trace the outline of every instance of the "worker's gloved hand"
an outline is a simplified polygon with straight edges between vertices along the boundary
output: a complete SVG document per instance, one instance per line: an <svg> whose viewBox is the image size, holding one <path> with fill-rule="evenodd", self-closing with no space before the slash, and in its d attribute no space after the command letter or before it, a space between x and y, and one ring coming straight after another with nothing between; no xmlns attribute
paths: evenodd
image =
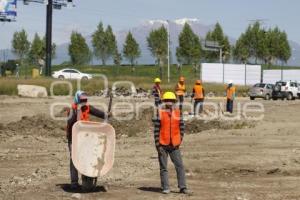
<svg viewBox="0 0 300 200"><path fill-rule="evenodd" d="M164 152L164 150L162 146L157 146L156 148L159 155L162 155Z"/></svg>
<svg viewBox="0 0 300 200"><path fill-rule="evenodd" d="M113 116L112 113L113 112L107 112L107 118L111 118Z"/></svg>

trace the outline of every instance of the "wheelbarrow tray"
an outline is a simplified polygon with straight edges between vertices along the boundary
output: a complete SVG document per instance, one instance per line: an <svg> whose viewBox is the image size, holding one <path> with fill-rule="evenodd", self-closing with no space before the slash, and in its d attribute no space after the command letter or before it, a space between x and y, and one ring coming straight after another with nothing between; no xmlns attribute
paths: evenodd
<svg viewBox="0 0 300 200"><path fill-rule="evenodd" d="M90 177L96 177L103 176L106 174L112 169L114 161L115 143L116 142L115 135L115 130L110 124L106 123L92 122L82 121L78 121L73 125L72 132L72 158L74 165L79 172L84 175Z"/></svg>

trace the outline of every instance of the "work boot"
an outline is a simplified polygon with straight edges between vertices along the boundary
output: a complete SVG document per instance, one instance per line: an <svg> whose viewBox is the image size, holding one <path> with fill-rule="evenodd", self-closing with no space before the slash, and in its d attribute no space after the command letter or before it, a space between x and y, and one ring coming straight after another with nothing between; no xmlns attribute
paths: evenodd
<svg viewBox="0 0 300 200"><path fill-rule="evenodd" d="M185 188L181 189L180 188L180 193L188 195L192 195L192 192Z"/></svg>
<svg viewBox="0 0 300 200"><path fill-rule="evenodd" d="M70 188L72 190L78 190L80 187L78 183L71 183Z"/></svg>
<svg viewBox="0 0 300 200"><path fill-rule="evenodd" d="M170 192L170 190L168 189L163 189L162 192L164 194L169 194Z"/></svg>

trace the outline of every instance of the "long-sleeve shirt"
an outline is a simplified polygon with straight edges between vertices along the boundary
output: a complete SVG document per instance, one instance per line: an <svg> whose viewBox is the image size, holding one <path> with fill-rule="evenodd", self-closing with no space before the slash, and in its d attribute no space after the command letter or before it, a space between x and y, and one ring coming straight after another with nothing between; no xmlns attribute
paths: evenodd
<svg viewBox="0 0 300 200"><path fill-rule="evenodd" d="M161 102L161 97L162 91L159 85L154 85L152 89L152 94L154 97L156 105L157 103L160 104Z"/></svg>
<svg viewBox="0 0 300 200"><path fill-rule="evenodd" d="M70 114L69 112L69 117L67 121L67 138L70 143L72 140L72 129L73 125L77 122L77 110L75 109L71 109ZM90 114L94 116L102 119L106 119L107 117L106 113L90 105ZM85 109L84 105L81 109Z"/></svg>
<svg viewBox="0 0 300 200"><path fill-rule="evenodd" d="M157 118L153 120L154 124L154 136L155 146L158 148L160 145L160 135L161 121L159 117L157 117ZM179 129L180 128L181 141L183 141L184 134L185 130L185 125L182 115L180 117Z"/></svg>

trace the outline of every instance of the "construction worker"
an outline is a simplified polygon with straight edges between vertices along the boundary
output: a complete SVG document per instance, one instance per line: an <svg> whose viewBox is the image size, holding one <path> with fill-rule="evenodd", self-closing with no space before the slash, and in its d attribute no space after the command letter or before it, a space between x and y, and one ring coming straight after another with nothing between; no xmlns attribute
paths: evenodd
<svg viewBox="0 0 300 200"><path fill-rule="evenodd" d="M168 156L170 156L171 160L175 166L176 171L177 175L178 186L180 190L180 193L189 194L186 184L185 172L180 150L179 148L182 142L184 134L184 123L182 117L181 112L176 106L176 102L177 100L175 94L172 92L166 92L163 96L163 103L160 109L158 118L154 120L154 136L156 148L157 149L160 168L160 173L162 193L166 194L170 193L170 190L168 176L168 169L167 165L168 161Z"/></svg>
<svg viewBox="0 0 300 200"><path fill-rule="evenodd" d="M161 103L161 99L162 91L160 85L161 81L160 78L155 78L154 81L154 85L152 89L152 95L154 96L155 102L155 106L158 107Z"/></svg>
<svg viewBox="0 0 300 200"><path fill-rule="evenodd" d="M198 114L203 112L203 105L205 94L204 89L202 85L202 81L200 80L196 80L195 84L193 88L192 95L193 100L194 98L194 115L198 115Z"/></svg>
<svg viewBox="0 0 300 200"><path fill-rule="evenodd" d="M94 107L88 104L88 100L87 95L85 92L81 91L77 91L74 98L74 103L73 101L72 107L68 112L67 131L67 135L68 145L70 153L70 171L71 185L71 189L78 189L79 186L78 181L78 172L73 163L71 154L72 152L72 128L75 123L79 120L85 121L89 121L90 117L90 114L99 118L104 119L108 119L106 118L110 116L110 114L97 109Z"/></svg>
<svg viewBox="0 0 300 200"><path fill-rule="evenodd" d="M231 79L228 83L228 85L226 89L226 94L227 100L226 111L232 113L233 113L233 102L235 98L236 94L236 89L234 85L233 87L233 82Z"/></svg>
<svg viewBox="0 0 300 200"><path fill-rule="evenodd" d="M182 112L182 110L184 100L184 96L186 91L185 82L184 82L185 80L183 76L182 75L179 79L179 82L177 84L175 89L177 97L179 101L179 107Z"/></svg>

